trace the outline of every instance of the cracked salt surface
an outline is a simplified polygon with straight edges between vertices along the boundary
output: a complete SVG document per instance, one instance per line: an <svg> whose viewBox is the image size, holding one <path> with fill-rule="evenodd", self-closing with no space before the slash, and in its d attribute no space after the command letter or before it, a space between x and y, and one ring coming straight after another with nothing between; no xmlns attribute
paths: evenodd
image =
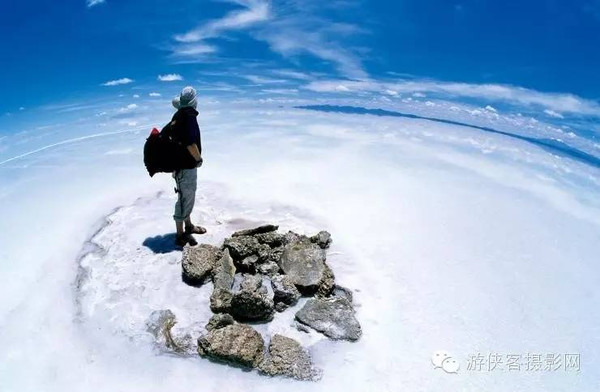
<svg viewBox="0 0 600 392"><path fill-rule="evenodd" d="M212 315L209 306L209 298L212 291L212 283L208 282L198 288L183 283L181 277L181 252L172 248L170 236L159 236L171 232L173 224L169 219L165 219L172 210L174 197L163 192L154 196L141 198L131 205L119 208L106 217L103 225L85 245L79 260L80 267L76 285L77 314L80 322L108 331L113 334L126 336L129 340L145 344L152 344L154 338L147 331L146 321L154 310L170 309L177 318L178 322L173 329L174 334L192 333L193 338L197 338ZM307 234L316 233L321 227L316 219L306 212L287 206L246 204L228 200L222 189L213 184L205 187L197 199L194 216L195 220L207 228L207 235L196 236L199 242L220 246L224 239L237 230L268 222L279 225L281 233L290 230ZM262 335L266 342L275 334L281 334L298 340L305 348L327 338L315 331L301 332L295 326L294 315L308 299L302 298L297 305L281 313L276 313L272 322L251 324ZM331 263L344 254L339 250L332 254ZM272 292L270 284L265 285Z"/></svg>

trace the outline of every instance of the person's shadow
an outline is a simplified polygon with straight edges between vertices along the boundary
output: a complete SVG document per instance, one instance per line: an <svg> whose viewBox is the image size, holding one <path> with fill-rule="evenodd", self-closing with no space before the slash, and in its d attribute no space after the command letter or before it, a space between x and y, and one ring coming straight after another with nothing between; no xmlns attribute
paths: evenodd
<svg viewBox="0 0 600 392"><path fill-rule="evenodd" d="M182 249L175 244L176 233L168 233L170 234L159 235L152 237L148 237L143 241L142 245L148 248L154 252L158 254L163 254L181 250Z"/></svg>

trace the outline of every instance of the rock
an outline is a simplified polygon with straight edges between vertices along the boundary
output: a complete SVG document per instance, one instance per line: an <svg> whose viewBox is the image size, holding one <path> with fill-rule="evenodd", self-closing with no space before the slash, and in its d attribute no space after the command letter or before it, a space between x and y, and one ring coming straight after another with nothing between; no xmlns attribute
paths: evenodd
<svg viewBox="0 0 600 392"><path fill-rule="evenodd" d="M243 278L242 282L240 284L240 290L245 291L257 291L264 287L262 287L262 279L260 276L250 275L244 275ZM266 290L264 290L264 293L266 293Z"/></svg>
<svg viewBox="0 0 600 392"><path fill-rule="evenodd" d="M282 246L284 243L284 235L274 232L270 232L268 233L264 233L255 235L255 237L259 243L268 245L269 247L273 248Z"/></svg>
<svg viewBox="0 0 600 392"><path fill-rule="evenodd" d="M274 294L274 299L273 299L275 303L282 303L288 306L292 306L296 304L301 295L297 288L289 277L285 275L275 275L271 280L271 284Z"/></svg>
<svg viewBox="0 0 600 392"><path fill-rule="evenodd" d="M333 291L335 284L335 277L330 267L326 263L325 265L324 272L317 291L317 296L322 297L328 297Z"/></svg>
<svg viewBox="0 0 600 392"><path fill-rule="evenodd" d="M331 295L335 297L339 297L344 298L351 304L353 303L353 294L351 290L342 286L336 285L335 285L333 289L333 291Z"/></svg>
<svg viewBox="0 0 600 392"><path fill-rule="evenodd" d="M216 264L221 258L223 253L219 248L206 244L200 244L199 246L193 247L187 246L183 248L182 263L182 278L184 282L193 285L198 285L204 283L212 274L213 269Z"/></svg>
<svg viewBox="0 0 600 392"><path fill-rule="evenodd" d="M271 261L268 262L256 265L256 271L262 275L271 276L277 275L279 273L280 269L279 265L275 262Z"/></svg>
<svg viewBox="0 0 600 392"><path fill-rule="evenodd" d="M232 259L228 250L225 250L221 258L217 263L213 271L213 283L215 288L219 288L229 290L231 290L233 283L236 270Z"/></svg>
<svg viewBox="0 0 600 392"><path fill-rule="evenodd" d="M263 247L258 250L259 263L279 262L280 258L283 253L283 247L270 248L268 245L262 245Z"/></svg>
<svg viewBox="0 0 600 392"><path fill-rule="evenodd" d="M233 295L230 312L235 319L239 321L270 321L273 319L274 309L274 303L270 298L257 292L241 291Z"/></svg>
<svg viewBox="0 0 600 392"><path fill-rule="evenodd" d="M255 266L259 259L259 255L251 255L246 257L240 261L235 263L237 269L243 272L254 272L256 268L256 266Z"/></svg>
<svg viewBox="0 0 600 392"><path fill-rule="evenodd" d="M360 325L355 317L355 312L350 303L345 298L335 297L330 298L325 298L309 299L301 310L296 313L295 318L300 322L320 332L333 339L342 339L354 341L359 339L362 333Z"/></svg>
<svg viewBox="0 0 600 392"><path fill-rule="evenodd" d="M229 313L231 310L233 295L233 293L229 290L221 288L215 288L212 293L210 299L210 309L215 313Z"/></svg>
<svg viewBox="0 0 600 392"><path fill-rule="evenodd" d="M231 315L223 313L213 315L205 327L207 331L212 331L210 330L222 328L235 323L235 321Z"/></svg>
<svg viewBox="0 0 600 392"><path fill-rule="evenodd" d="M278 302L276 303L275 304L275 310L280 313L284 311L289 308L289 305L286 304L282 302Z"/></svg>
<svg viewBox="0 0 600 392"><path fill-rule="evenodd" d="M269 354L258 368L261 373L273 376L283 376L297 379L298 380L308 380L315 381L321 378L322 372L318 369L314 368L309 354L298 342L290 338L276 334L271 339L268 350Z"/></svg>
<svg viewBox="0 0 600 392"><path fill-rule="evenodd" d="M311 329L305 325L297 321L296 320L294 324L299 331L309 334L312 330L313 329Z"/></svg>
<svg viewBox="0 0 600 392"><path fill-rule="evenodd" d="M213 283L214 287L210 299L210 307L213 312L218 313L226 313L230 311L232 297L233 295L231 291L233 284L235 272L236 270L232 259L229 254L229 250L227 248L223 253L223 255L213 270Z"/></svg>
<svg viewBox="0 0 600 392"><path fill-rule="evenodd" d="M318 246L307 240L299 240L286 245L280 260L279 265L284 274L288 276L297 287L302 294L311 295L317 291L324 280L326 271L325 260L325 251Z"/></svg>
<svg viewBox="0 0 600 392"><path fill-rule="evenodd" d="M331 235L329 232L325 231L320 231L319 233L311 237L310 238L311 242L316 243L320 247L323 249L329 248L330 245L332 241Z"/></svg>
<svg viewBox="0 0 600 392"><path fill-rule="evenodd" d="M292 231L288 231L283 237L283 245L287 245L292 243L295 242L305 239L309 238L307 237L299 234Z"/></svg>
<svg viewBox="0 0 600 392"><path fill-rule="evenodd" d="M167 309L168 310L158 310L151 313L146 323L147 331L151 333L154 336L156 344L162 349L180 354L190 354L194 349L194 342L190 333L177 333L173 331L173 328L177 322L176 318L172 311Z"/></svg>
<svg viewBox="0 0 600 392"><path fill-rule="evenodd" d="M279 226L275 225L267 224L266 225L262 225L255 228L238 231L232 234L232 237L246 236L250 236L272 232L278 230Z"/></svg>
<svg viewBox="0 0 600 392"><path fill-rule="evenodd" d="M223 248L229 250L232 258L237 261L240 261L247 257L257 253L260 245L257 239L251 236L235 236L237 237L226 238L223 244Z"/></svg>
<svg viewBox="0 0 600 392"><path fill-rule="evenodd" d="M202 356L224 361L229 363L253 368L260 364L263 358L264 342L260 334L248 325L235 323L218 329L213 329L198 339L198 354Z"/></svg>
<svg viewBox="0 0 600 392"><path fill-rule="evenodd" d="M262 284L262 277L247 275L241 283L241 290L232 296L230 313L237 321L268 321L272 320L274 312L274 302L268 295L268 290Z"/></svg>

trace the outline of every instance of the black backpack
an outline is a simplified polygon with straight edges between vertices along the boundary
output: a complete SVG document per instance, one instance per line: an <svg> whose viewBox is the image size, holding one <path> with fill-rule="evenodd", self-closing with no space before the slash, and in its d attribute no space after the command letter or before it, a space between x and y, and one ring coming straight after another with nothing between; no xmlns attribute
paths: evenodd
<svg viewBox="0 0 600 392"><path fill-rule="evenodd" d="M185 147L171 136L171 124L169 123L159 132L155 127L147 139L144 146L144 163L148 172L151 177L155 174L161 172L169 173L183 169L190 169L196 167L198 163Z"/></svg>

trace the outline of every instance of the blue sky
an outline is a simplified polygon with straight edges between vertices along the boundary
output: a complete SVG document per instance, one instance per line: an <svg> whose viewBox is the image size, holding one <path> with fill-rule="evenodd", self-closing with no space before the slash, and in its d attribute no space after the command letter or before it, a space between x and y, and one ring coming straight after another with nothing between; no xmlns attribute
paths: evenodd
<svg viewBox="0 0 600 392"><path fill-rule="evenodd" d="M281 79L300 81L312 78L366 80L395 78L435 80L473 84L484 83L517 86L544 92L568 93L594 101L600 98L600 50L600 0L557 1L473 0L454 1L438 0L377 1L333 0L328 1L296 0L166 1L69 0L65 1L34 0L27 2L2 2L0 13L0 44L2 52L1 112L12 112L42 104L105 94L110 89L160 86L158 75L177 74L191 84L234 87L242 90L254 84L270 84L281 93L288 87ZM134 82L104 86L108 81Z"/></svg>

